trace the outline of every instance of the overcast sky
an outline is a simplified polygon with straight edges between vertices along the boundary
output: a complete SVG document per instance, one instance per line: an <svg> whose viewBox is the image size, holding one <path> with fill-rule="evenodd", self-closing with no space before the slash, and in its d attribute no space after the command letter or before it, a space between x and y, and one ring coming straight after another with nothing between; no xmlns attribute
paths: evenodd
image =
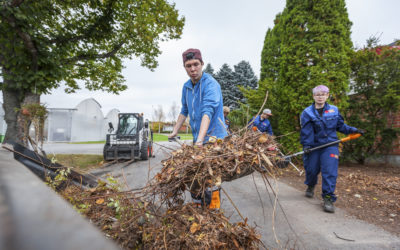
<svg viewBox="0 0 400 250"><path fill-rule="evenodd" d="M200 48L205 64L210 63L216 72L226 62L232 67L242 60L248 61L258 77L260 72L260 57L266 31L273 26L273 21L277 13L282 11L286 1L282 0L207 0L199 1L177 0L169 2L175 2L181 16L185 16L186 20L182 38L161 44L162 53L158 59L159 65L154 72L140 66L140 61L134 60L125 62L126 67L123 71L128 89L119 95L81 90L74 94L65 94L62 89L55 90L49 95L42 96L41 100L50 108L74 108L78 103L87 98L93 97L99 102L105 116L111 109L116 108L123 112L144 112L146 118L151 119L152 112L156 106L161 105L167 115L174 100L179 106L182 84L189 79L182 65L181 53L188 48ZM353 24L351 37L355 46L360 47L364 45L367 38L373 35L380 36L381 43L386 44L400 38L399 18L400 0L346 0L349 17Z"/></svg>

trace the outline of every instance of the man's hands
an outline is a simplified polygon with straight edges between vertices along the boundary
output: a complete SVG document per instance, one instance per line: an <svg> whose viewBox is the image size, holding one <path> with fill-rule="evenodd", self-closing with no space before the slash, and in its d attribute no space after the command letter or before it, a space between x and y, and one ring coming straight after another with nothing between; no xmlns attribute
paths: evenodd
<svg viewBox="0 0 400 250"><path fill-rule="evenodd" d="M170 139L176 137L178 133L174 132L172 132L172 133L168 135L169 140Z"/></svg>
<svg viewBox="0 0 400 250"><path fill-rule="evenodd" d="M195 144L195 146L200 147L204 146L203 145L203 141L201 140L202 141L198 140L197 140Z"/></svg>
<svg viewBox="0 0 400 250"><path fill-rule="evenodd" d="M358 133L362 135L363 136L365 132L365 130L361 129L357 129L356 133Z"/></svg>

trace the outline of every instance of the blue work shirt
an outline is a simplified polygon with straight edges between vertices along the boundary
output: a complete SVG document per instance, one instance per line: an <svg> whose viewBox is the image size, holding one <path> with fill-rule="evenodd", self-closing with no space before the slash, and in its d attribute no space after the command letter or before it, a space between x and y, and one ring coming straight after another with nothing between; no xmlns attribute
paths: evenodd
<svg viewBox="0 0 400 250"><path fill-rule="evenodd" d="M272 127L268 119L266 119L262 120L261 115L258 115L255 119L253 123L253 126L256 126L260 132L265 133L266 131L269 135L273 135Z"/></svg>
<svg viewBox="0 0 400 250"><path fill-rule="evenodd" d="M322 115L321 117L315 107L315 104L313 104L308 107L302 112L300 120L301 125L300 140L301 144L305 147L313 147L317 146L338 140L336 131L346 134L355 133L357 130L357 128L346 125L343 118L339 112L338 108L336 106L325 103L325 107L324 105Z"/></svg>
<svg viewBox="0 0 400 250"><path fill-rule="evenodd" d="M181 103L182 103L181 114L187 117L189 115L194 142L196 142L199 133L202 117L206 114L210 120L210 124L203 142L208 142L210 136L214 136L221 139L227 136L227 130L225 126L225 122L223 112L223 101L221 89L219 83L210 75L206 73L203 73L201 79L193 86L192 82L190 79L183 85Z"/></svg>

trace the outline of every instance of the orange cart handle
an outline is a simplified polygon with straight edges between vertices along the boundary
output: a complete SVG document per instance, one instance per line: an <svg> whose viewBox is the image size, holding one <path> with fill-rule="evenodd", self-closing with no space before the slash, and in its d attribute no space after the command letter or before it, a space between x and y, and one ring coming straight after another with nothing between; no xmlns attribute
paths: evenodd
<svg viewBox="0 0 400 250"><path fill-rule="evenodd" d="M350 135L340 140L341 142L345 142L355 139L359 138L361 135L360 133L353 133L355 134L350 134Z"/></svg>

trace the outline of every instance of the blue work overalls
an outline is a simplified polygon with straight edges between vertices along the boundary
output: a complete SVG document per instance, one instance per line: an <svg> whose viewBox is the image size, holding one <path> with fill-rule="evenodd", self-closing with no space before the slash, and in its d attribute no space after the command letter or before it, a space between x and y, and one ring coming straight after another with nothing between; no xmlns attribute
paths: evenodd
<svg viewBox="0 0 400 250"><path fill-rule="evenodd" d="M261 120L261 116L260 115L256 117L253 123L253 126L256 126L260 132L264 133L268 133L269 135L273 135L272 127L268 119Z"/></svg>
<svg viewBox="0 0 400 250"><path fill-rule="evenodd" d="M346 134L355 133L358 129L347 125L346 125L342 116L341 116L337 107L326 103L323 109L322 117L321 117L313 104L306 108L301 115L301 129L300 138L303 148L310 148L338 140L336 131ZM309 186L315 186L317 183L318 175L321 171L322 181L322 197L330 196L332 201L336 201L336 197L334 193L336 185L336 181L338 173L338 169L339 155L338 144L331 146L314 151L308 154L303 154L303 161L306 174L306 179L304 183Z"/></svg>

